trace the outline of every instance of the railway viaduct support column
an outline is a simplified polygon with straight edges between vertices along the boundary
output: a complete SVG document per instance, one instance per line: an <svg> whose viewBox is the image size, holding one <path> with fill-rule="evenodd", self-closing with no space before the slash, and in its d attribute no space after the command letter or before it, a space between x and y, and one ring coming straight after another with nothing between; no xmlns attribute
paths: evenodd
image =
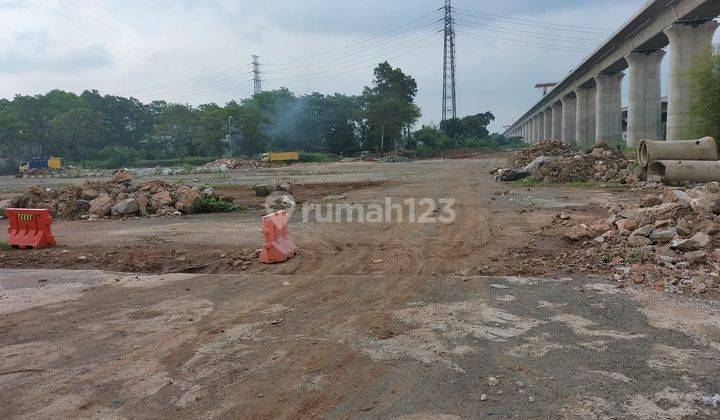
<svg viewBox="0 0 720 420"><path fill-rule="evenodd" d="M660 50L646 52L632 52L625 57L629 67L629 93L628 114L627 145L631 147L638 147L640 141L645 139L656 140L662 140L661 103L661 62L666 51Z"/></svg>
<svg viewBox="0 0 720 420"><path fill-rule="evenodd" d="M594 78L597 84L596 105L596 127L595 144L603 143L612 144L622 142L622 116L621 93L621 82L625 73L615 73L613 74L599 74Z"/></svg>
<svg viewBox="0 0 720 420"><path fill-rule="evenodd" d="M559 102L552 104L552 126L551 139L560 141L562 138L562 123L563 113L562 104Z"/></svg>
<svg viewBox="0 0 720 420"><path fill-rule="evenodd" d="M590 88L579 88L575 90L576 98L576 140L579 145L587 146L595 143L595 105L596 87Z"/></svg>
<svg viewBox="0 0 720 420"><path fill-rule="evenodd" d="M544 110L544 135L543 140L552 140L552 132L553 110L550 106Z"/></svg>
<svg viewBox="0 0 720 420"><path fill-rule="evenodd" d="M667 140L680 140L690 138L689 128L689 109L694 98L693 89L692 71L697 64L711 55L712 51L712 38L719 24L713 20L702 22L675 23L664 31L670 42L667 124Z"/></svg>
<svg viewBox="0 0 720 420"><path fill-rule="evenodd" d="M561 140L566 143L571 143L575 141L575 130L577 109L576 108L576 97L565 97L561 99L562 109L562 115Z"/></svg>

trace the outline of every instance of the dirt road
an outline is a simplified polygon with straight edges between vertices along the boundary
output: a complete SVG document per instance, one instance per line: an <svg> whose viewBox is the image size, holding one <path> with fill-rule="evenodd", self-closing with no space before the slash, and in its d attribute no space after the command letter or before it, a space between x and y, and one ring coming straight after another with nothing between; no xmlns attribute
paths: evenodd
<svg viewBox="0 0 720 420"><path fill-rule="evenodd" d="M611 417L674 418L684 416L714 417L720 412L697 401L719 391L716 379L720 373L720 305L712 302L615 287L610 280L541 264L526 251L547 252L569 245L546 232L560 208L569 208L577 221L603 214L602 204L627 199L631 193L567 188L523 188L493 183L488 173L498 160L428 161L394 165L356 164L332 169L339 173L322 178L361 181L383 175L389 182L347 192L343 201L361 204L383 203L386 198L455 198L455 223L333 223L303 222L300 212L293 214L291 229L301 253L285 265L233 267L233 253L251 252L259 246L258 213L104 222L57 223L56 234L63 246L47 251L1 251L3 269L0 273L0 408L10 417L108 416L123 417L393 417L416 418L497 416L502 417ZM113 273L128 268L149 274Z"/></svg>

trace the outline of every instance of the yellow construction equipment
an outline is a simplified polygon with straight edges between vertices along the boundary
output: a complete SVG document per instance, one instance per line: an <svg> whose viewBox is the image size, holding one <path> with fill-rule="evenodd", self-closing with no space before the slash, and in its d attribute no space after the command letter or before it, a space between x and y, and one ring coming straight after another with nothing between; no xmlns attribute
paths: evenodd
<svg viewBox="0 0 720 420"><path fill-rule="evenodd" d="M261 157L261 161L270 162L284 162L299 161L299 152L272 152L270 153L264 153Z"/></svg>

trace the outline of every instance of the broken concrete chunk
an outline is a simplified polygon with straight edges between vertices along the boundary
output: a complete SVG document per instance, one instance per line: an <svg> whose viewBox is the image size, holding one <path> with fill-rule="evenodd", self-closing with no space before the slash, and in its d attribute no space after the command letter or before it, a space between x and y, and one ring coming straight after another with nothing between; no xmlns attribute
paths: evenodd
<svg viewBox="0 0 720 420"><path fill-rule="evenodd" d="M128 198L123 200L116 203L111 209L111 214L114 216L122 216L131 215L135 214L139 212L139 207L138 202L132 198Z"/></svg>
<svg viewBox="0 0 720 420"><path fill-rule="evenodd" d="M636 235L632 234L628 239L628 246L636 248L639 248L647 246L652 244L652 241L648 238L644 236Z"/></svg>
<svg viewBox="0 0 720 420"><path fill-rule="evenodd" d="M93 214L100 218L107 216L110 212L114 202L107 194L102 194L97 198L91 201L90 202L90 207L89 211Z"/></svg>
<svg viewBox="0 0 720 420"><path fill-rule="evenodd" d="M709 245L711 241L711 237L703 232L699 232L688 239L678 239L672 241L670 247L681 251L695 251L705 247Z"/></svg>

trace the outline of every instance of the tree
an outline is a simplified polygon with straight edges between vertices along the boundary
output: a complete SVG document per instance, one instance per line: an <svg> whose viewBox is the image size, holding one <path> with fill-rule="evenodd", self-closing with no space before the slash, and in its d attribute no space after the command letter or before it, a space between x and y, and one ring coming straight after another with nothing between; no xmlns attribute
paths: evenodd
<svg viewBox="0 0 720 420"><path fill-rule="evenodd" d="M720 50L709 59L699 64L693 72L694 88L695 97L690 109L691 127L688 137L695 138L711 136L720 142Z"/></svg>
<svg viewBox="0 0 720 420"><path fill-rule="evenodd" d="M363 92L364 104L364 116L370 129L369 131L374 133L377 140L377 146L382 154L388 148L395 148L403 130L413 125L421 115L420 110L414 103L414 98L417 92L417 83L412 77L404 74L400 68L394 69L385 61L378 65L374 71L373 87L366 87Z"/></svg>
<svg viewBox="0 0 720 420"><path fill-rule="evenodd" d="M449 119L441 122L440 129L447 134L451 138L460 142L472 138L481 139L489 136L488 126L495 118L491 111L474 115L470 115L462 118Z"/></svg>
<svg viewBox="0 0 720 420"><path fill-rule="evenodd" d="M166 151L172 150L174 156L182 159L193 152L195 148L192 142L196 130L195 121L195 115L194 111L190 106L181 104L167 104L159 113L154 130L154 136L162 140L166 146Z"/></svg>
<svg viewBox="0 0 720 420"><path fill-rule="evenodd" d="M228 114L232 119L234 125L238 132L240 138L239 145L239 150L249 155L254 155L266 151L270 140L263 130L263 125L270 122L269 118L263 114L259 107L253 103L245 103L241 105L233 101L226 106Z"/></svg>
<svg viewBox="0 0 720 420"><path fill-rule="evenodd" d="M50 122L51 131L52 135L59 143L58 147L54 147L53 154L64 156L73 155L79 160L84 162L87 156L89 151L95 148L99 148L101 133L102 113L87 108L72 108L66 112L56 115Z"/></svg>

